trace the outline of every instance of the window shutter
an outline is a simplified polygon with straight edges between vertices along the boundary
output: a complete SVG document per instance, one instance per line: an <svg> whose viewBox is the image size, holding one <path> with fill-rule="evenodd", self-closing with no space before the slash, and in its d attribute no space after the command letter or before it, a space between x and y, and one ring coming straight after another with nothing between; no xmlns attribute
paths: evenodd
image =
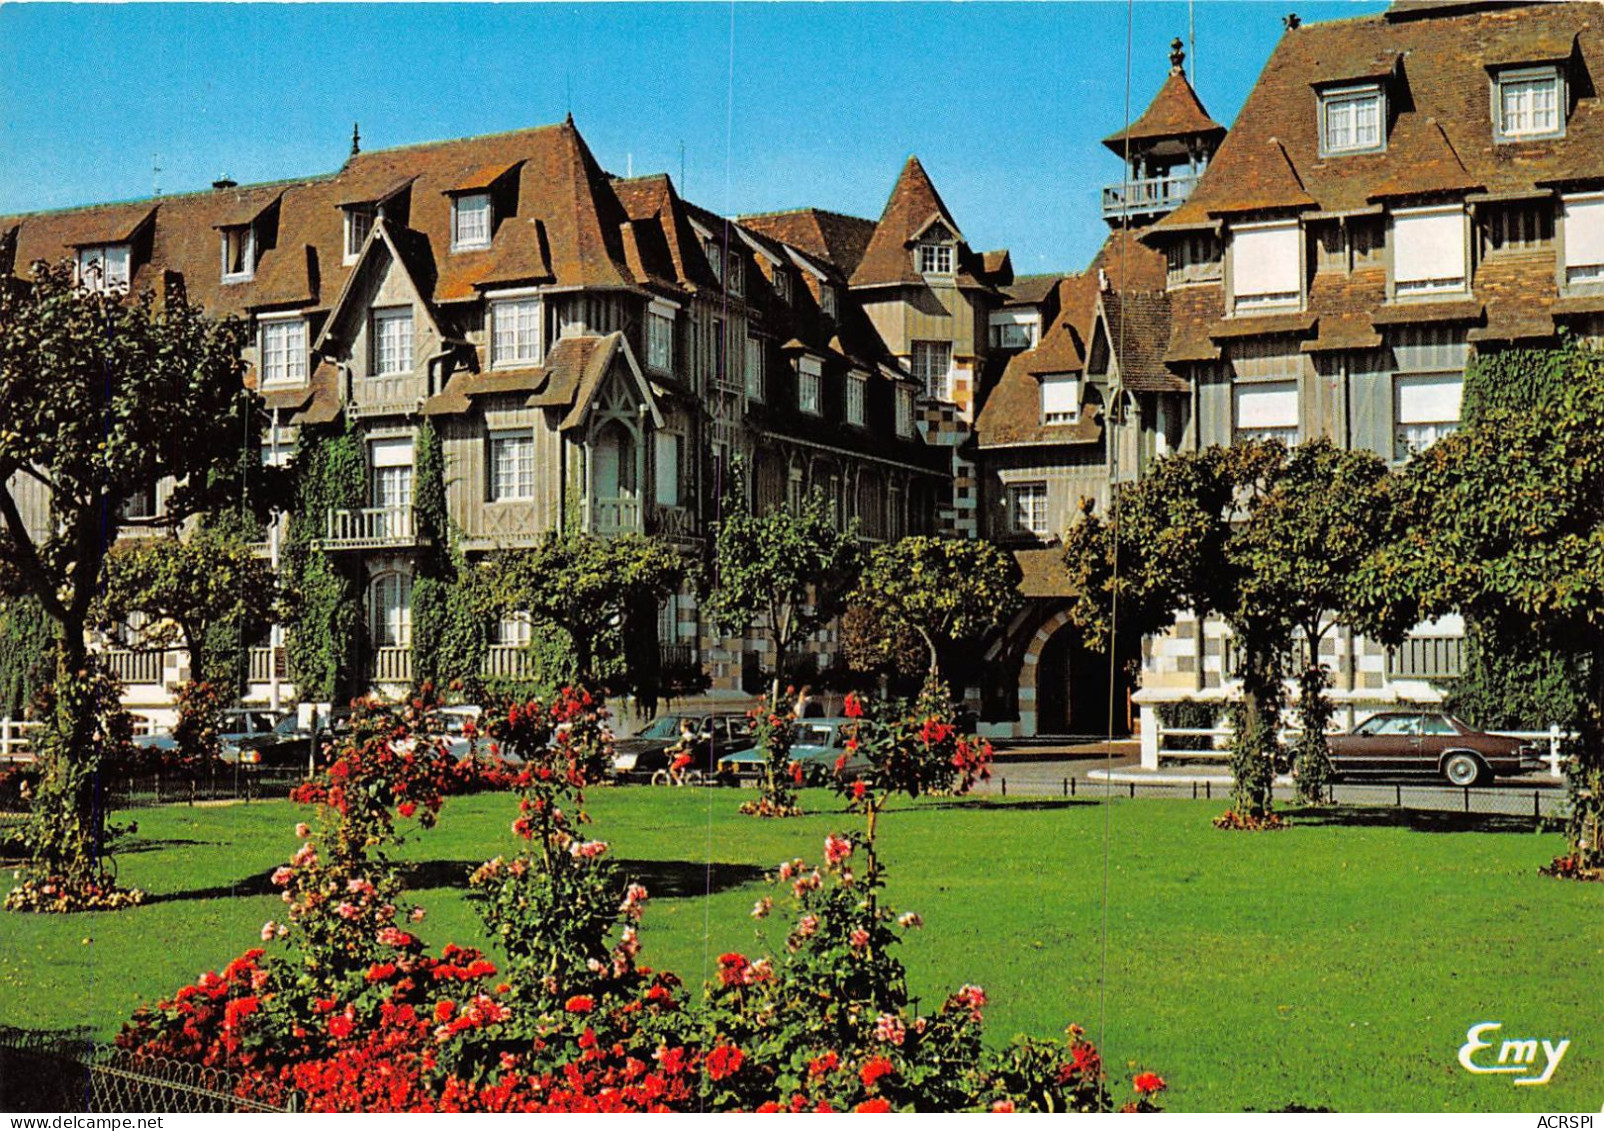
<svg viewBox="0 0 1604 1131"><path fill-rule="evenodd" d="M1234 388L1237 427L1245 429L1270 428L1296 428L1299 422L1297 382L1273 382L1260 384L1239 385Z"/></svg>
<svg viewBox="0 0 1604 1131"><path fill-rule="evenodd" d="M1397 422L1402 424L1458 422L1461 412L1463 381L1459 374L1445 375L1401 376L1397 379Z"/></svg>
<svg viewBox="0 0 1604 1131"><path fill-rule="evenodd" d="M1604 195L1581 200L1566 201L1564 206L1565 228L1564 233L1565 247L1564 254L1567 267L1604 265Z"/></svg>
<svg viewBox="0 0 1604 1131"><path fill-rule="evenodd" d="M1234 230L1232 237L1232 291L1237 298L1301 293L1299 242L1301 237L1298 223L1283 224Z"/></svg>
<svg viewBox="0 0 1604 1131"><path fill-rule="evenodd" d="M1465 276L1465 241L1462 209L1394 214L1394 279L1396 283L1414 283L1435 280L1463 280Z"/></svg>
<svg viewBox="0 0 1604 1131"><path fill-rule="evenodd" d="M679 436L671 433L657 432L655 440L655 500L659 505L675 506L679 505Z"/></svg>
<svg viewBox="0 0 1604 1131"><path fill-rule="evenodd" d="M372 467L411 467L413 463L413 441L409 438L378 439L371 443Z"/></svg>
<svg viewBox="0 0 1604 1131"><path fill-rule="evenodd" d="M1061 416L1075 417L1079 411L1079 381L1074 377L1043 377L1041 384L1041 399L1043 418L1049 420Z"/></svg>

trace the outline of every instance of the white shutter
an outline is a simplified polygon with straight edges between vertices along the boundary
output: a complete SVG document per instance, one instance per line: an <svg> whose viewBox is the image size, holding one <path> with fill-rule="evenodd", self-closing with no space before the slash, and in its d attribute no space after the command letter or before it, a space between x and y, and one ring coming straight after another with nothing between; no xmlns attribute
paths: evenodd
<svg viewBox="0 0 1604 1131"><path fill-rule="evenodd" d="M1460 419L1463 382L1461 375L1398 376L1396 386L1396 414L1399 424L1438 423L1456 422Z"/></svg>
<svg viewBox="0 0 1604 1131"><path fill-rule="evenodd" d="M1437 209L1394 213L1393 220L1394 258L1394 279L1396 284L1419 283L1436 280L1464 281L1466 251L1462 208L1450 210Z"/></svg>
<svg viewBox="0 0 1604 1131"><path fill-rule="evenodd" d="M679 502L679 436L675 434L658 432L655 441L655 500L659 505L677 506Z"/></svg>
<svg viewBox="0 0 1604 1131"><path fill-rule="evenodd" d="M1604 196L1593 196L1584 199L1568 200L1564 202L1564 254L1567 267L1604 265Z"/></svg>
<svg viewBox="0 0 1604 1131"><path fill-rule="evenodd" d="M1297 296L1301 293L1300 264L1300 228L1296 222L1234 229L1232 233L1232 293L1238 298L1277 295Z"/></svg>
<svg viewBox="0 0 1604 1131"><path fill-rule="evenodd" d="M1297 428L1299 423L1297 382L1272 382L1260 384L1237 385L1234 389L1236 424L1241 429L1278 428Z"/></svg>
<svg viewBox="0 0 1604 1131"><path fill-rule="evenodd" d="M376 439L371 444L372 467L411 467L413 463L413 441L409 438Z"/></svg>
<svg viewBox="0 0 1604 1131"><path fill-rule="evenodd" d="M1079 407L1079 380L1071 377L1047 376L1041 380L1041 392L1042 410L1044 419L1051 421L1058 417L1067 417L1072 419L1078 415Z"/></svg>

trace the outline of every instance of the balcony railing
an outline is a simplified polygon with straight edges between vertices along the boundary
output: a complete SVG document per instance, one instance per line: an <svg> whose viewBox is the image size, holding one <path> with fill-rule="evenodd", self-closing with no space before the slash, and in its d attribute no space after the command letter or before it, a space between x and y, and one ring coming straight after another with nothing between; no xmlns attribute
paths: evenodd
<svg viewBox="0 0 1604 1131"><path fill-rule="evenodd" d="M1393 679L1451 679L1461 677L1463 670L1463 636L1417 636L1406 639L1400 648L1389 650L1387 658L1387 676Z"/></svg>
<svg viewBox="0 0 1604 1131"><path fill-rule="evenodd" d="M410 684L412 680L412 654L409 646L395 646L374 648L372 660L373 675L371 680L375 683L389 683Z"/></svg>
<svg viewBox="0 0 1604 1131"><path fill-rule="evenodd" d="M514 644L492 644L487 650L481 669L482 676L489 678L527 678L534 667L526 645Z"/></svg>
<svg viewBox="0 0 1604 1131"><path fill-rule="evenodd" d="M248 681L252 683L263 684L272 682L276 670L277 679L287 680L287 650L281 646L276 648L266 647L253 647L249 649Z"/></svg>
<svg viewBox="0 0 1604 1131"><path fill-rule="evenodd" d="M105 652L100 657L106 671L113 675L124 685L146 684L158 685L162 683L165 652L158 650L132 650L120 649Z"/></svg>
<svg viewBox="0 0 1604 1131"><path fill-rule="evenodd" d="M1140 215L1171 211L1187 199L1195 186L1198 178L1189 172L1158 177L1137 179L1126 183L1106 185L1102 191L1102 210L1105 219L1125 214Z"/></svg>
<svg viewBox="0 0 1604 1131"><path fill-rule="evenodd" d="M590 532L604 536L625 533L639 533L641 529L641 505L639 500L630 498L597 498L590 501Z"/></svg>
<svg viewBox="0 0 1604 1131"><path fill-rule="evenodd" d="M698 661L698 650L694 644L659 644L659 664L662 669L682 669L694 666Z"/></svg>
<svg viewBox="0 0 1604 1131"><path fill-rule="evenodd" d="M410 546L417 542L414 512L411 505L352 509L330 509L327 514L326 536L321 545L327 549L365 549Z"/></svg>
<svg viewBox="0 0 1604 1131"><path fill-rule="evenodd" d="M695 539L699 536L694 513L690 508L675 505L653 504L647 510L647 533L672 539L685 540Z"/></svg>

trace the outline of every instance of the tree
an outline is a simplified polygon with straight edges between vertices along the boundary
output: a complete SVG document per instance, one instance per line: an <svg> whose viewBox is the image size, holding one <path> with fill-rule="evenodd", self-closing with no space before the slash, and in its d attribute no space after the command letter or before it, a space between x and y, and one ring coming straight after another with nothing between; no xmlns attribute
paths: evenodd
<svg viewBox="0 0 1604 1131"><path fill-rule="evenodd" d="M737 504L720 522L715 545L714 615L725 632L739 632L754 624L767 632L775 647L775 671L771 691L771 705L778 705L787 660L800 641L833 620L841 611L862 567L863 558L854 525L844 530L837 523L832 506L821 492L813 491L799 505L777 508L759 516Z"/></svg>
<svg viewBox="0 0 1604 1131"><path fill-rule="evenodd" d="M1013 557L987 542L923 536L912 536L875 547L850 601L875 613L891 650L896 630L904 626L918 635L927 652L927 680L941 680L957 645L977 642L988 632L1007 621L1024 602L1019 592L1020 571Z"/></svg>
<svg viewBox="0 0 1604 1131"><path fill-rule="evenodd" d="M159 305L150 293L134 298L77 288L72 265L37 263L31 279L0 280L0 505L0 585L37 601L56 629L55 703L42 744L45 766L35 812L80 832L35 855L34 868L77 892L99 881L98 845L104 825L94 800L98 696L78 686L89 668L85 629L102 580L105 557L121 530L134 526L175 525L189 515L214 506L229 487L238 490L241 438L257 435L256 399L244 386L240 352L247 332L237 320L212 321L173 287ZM128 518L125 500L152 491L163 477L176 482L158 518ZM26 514L30 498L43 499L47 513Z"/></svg>
<svg viewBox="0 0 1604 1131"><path fill-rule="evenodd" d="M1419 619L1456 611L1502 640L1520 637L1581 658L1582 709L1574 722L1581 735L1569 764L1569 855L1557 863L1560 871L1597 875L1604 870L1604 350L1568 342L1555 360L1563 374L1538 411L1507 403L1487 404L1462 429L1416 456L1401 475L1399 508L1389 541L1368 566L1368 595L1376 632L1396 640Z"/></svg>

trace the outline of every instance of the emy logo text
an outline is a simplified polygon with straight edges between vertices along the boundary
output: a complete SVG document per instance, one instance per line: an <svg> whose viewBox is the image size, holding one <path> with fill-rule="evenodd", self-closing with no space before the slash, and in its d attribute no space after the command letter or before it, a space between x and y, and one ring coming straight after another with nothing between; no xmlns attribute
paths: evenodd
<svg viewBox="0 0 1604 1131"><path fill-rule="evenodd" d="M1483 1040L1483 1034L1489 1034L1502 1028L1501 1022L1483 1022L1472 1025L1467 1031L1465 1043L1458 1049L1458 1060L1467 1071L1476 1074L1526 1074L1511 1081L1516 1085L1546 1085L1552 1078L1571 1043L1569 1037L1555 1042L1545 1038L1520 1038L1503 1040L1500 1044L1493 1039ZM1480 1051L1494 1048L1496 1043L1498 1049L1496 1063L1489 1063L1490 1053L1478 1058ZM1543 1058L1542 1072L1538 1073L1539 1048Z"/></svg>

